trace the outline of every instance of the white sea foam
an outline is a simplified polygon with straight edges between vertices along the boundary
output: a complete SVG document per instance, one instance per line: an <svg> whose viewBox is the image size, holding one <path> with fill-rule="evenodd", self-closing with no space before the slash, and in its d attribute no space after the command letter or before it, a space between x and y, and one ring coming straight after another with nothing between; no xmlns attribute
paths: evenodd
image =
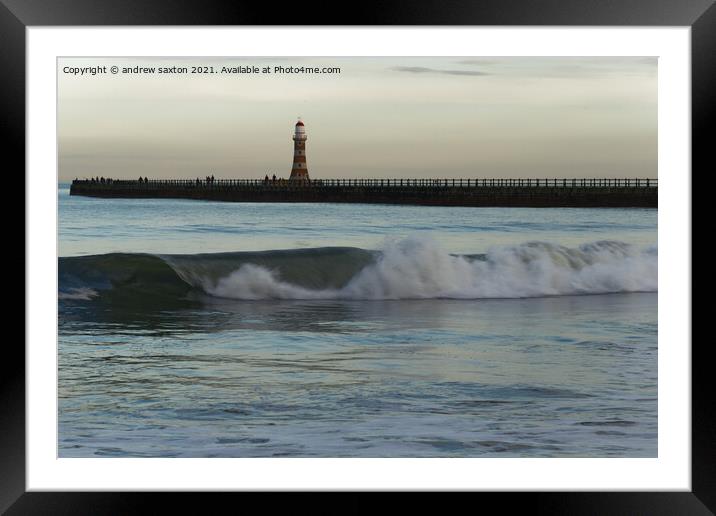
<svg viewBox="0 0 716 516"><path fill-rule="evenodd" d="M386 244L376 262L363 268L343 288L315 290L284 282L277 271L247 263L216 282L205 280L202 285L205 291L215 296L237 299L404 299L437 298L475 299L484 298L513 298L624 292L657 292L657 247L640 248L619 242L610 241L594 242L574 249L543 242L531 242L513 246L490 249L483 258L456 256L446 252L435 240L423 238L408 238Z"/></svg>
<svg viewBox="0 0 716 516"><path fill-rule="evenodd" d="M90 300L95 297L98 296L98 292L96 290L89 288L83 287L81 288L72 288L67 291L60 291L58 294L58 299L73 300Z"/></svg>

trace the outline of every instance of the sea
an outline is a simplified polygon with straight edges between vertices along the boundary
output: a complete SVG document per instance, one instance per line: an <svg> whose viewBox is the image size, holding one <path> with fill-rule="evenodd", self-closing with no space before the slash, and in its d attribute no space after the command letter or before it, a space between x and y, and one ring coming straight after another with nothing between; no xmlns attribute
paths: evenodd
<svg viewBox="0 0 716 516"><path fill-rule="evenodd" d="M162 199L106 199L70 196L68 183L58 188L58 457L657 457L657 209L487 208L295 203L233 203Z"/></svg>

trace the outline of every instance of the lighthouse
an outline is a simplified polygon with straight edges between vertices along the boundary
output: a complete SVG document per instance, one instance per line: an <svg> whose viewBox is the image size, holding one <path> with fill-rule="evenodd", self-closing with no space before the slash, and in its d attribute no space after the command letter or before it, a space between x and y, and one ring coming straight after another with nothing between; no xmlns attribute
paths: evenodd
<svg viewBox="0 0 716 516"><path fill-rule="evenodd" d="M306 147L305 143L307 138L303 121L299 119L295 125L295 131L292 138L294 142L294 153L292 169L289 180L292 181L308 181L309 179L308 171L306 161Z"/></svg>

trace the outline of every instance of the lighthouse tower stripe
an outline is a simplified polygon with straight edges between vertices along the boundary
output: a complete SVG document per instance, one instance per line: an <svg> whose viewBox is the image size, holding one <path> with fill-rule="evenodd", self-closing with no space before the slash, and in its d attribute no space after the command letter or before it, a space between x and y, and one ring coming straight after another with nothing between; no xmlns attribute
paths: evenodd
<svg viewBox="0 0 716 516"><path fill-rule="evenodd" d="M299 180L303 181L308 180L308 174L305 151L305 143L307 139L303 122L300 119L295 126L295 132L292 139L294 140L294 155L292 168L289 180Z"/></svg>

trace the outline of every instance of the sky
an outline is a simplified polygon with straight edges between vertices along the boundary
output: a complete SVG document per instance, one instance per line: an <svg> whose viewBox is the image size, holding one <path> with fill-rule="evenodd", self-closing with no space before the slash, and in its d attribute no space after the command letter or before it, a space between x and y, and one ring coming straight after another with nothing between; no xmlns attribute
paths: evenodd
<svg viewBox="0 0 716 516"><path fill-rule="evenodd" d="M657 177L657 57L331 57L143 58L62 58L58 60L58 156L60 181L97 176L117 178L195 178L213 174L217 178L263 178L266 174L289 177L293 154L292 132L298 116L305 122L307 164L311 178L504 178ZM276 73L276 67L339 67L340 73ZM214 73L158 73L159 67L213 67ZM257 66L260 73L222 73L222 67ZM155 67L154 73L123 73L123 67ZM104 71L92 75L90 67L105 67Z"/></svg>

